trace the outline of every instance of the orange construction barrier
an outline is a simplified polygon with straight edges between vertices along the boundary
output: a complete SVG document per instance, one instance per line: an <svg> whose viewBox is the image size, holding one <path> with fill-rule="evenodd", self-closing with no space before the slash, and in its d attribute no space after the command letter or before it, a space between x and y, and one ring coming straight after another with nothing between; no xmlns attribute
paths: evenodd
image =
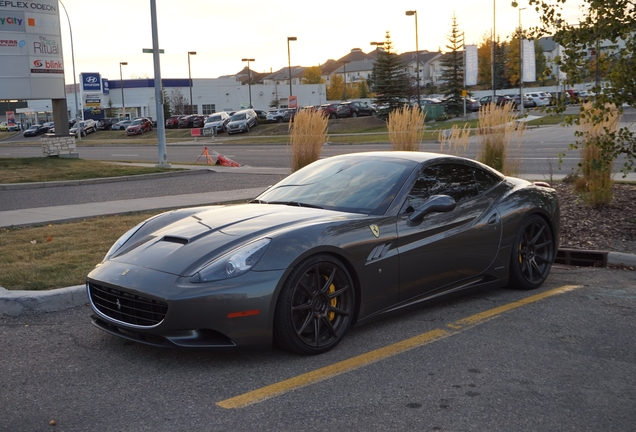
<svg viewBox="0 0 636 432"><path fill-rule="evenodd" d="M203 153L198 157L196 162L195 163L195 164L198 163L199 159L204 156L207 163L207 164L211 164L213 165L217 164L215 162L210 155L207 147L204 147Z"/></svg>
<svg viewBox="0 0 636 432"><path fill-rule="evenodd" d="M216 164L218 165L232 167L239 167L240 165L239 163L231 159L226 157L221 154L218 154Z"/></svg>

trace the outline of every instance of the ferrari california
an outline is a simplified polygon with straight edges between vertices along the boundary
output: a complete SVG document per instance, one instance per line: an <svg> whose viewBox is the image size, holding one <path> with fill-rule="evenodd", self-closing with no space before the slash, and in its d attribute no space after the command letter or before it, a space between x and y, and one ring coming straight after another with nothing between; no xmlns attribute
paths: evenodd
<svg viewBox="0 0 636 432"><path fill-rule="evenodd" d="M113 335L156 346L203 348L227 348L276 345L293 352L308 355L323 353L335 347L351 327L420 306L430 300L478 287L508 287L527 290L539 287L547 279L558 248L559 207L555 191L547 184L508 177L476 161L442 154L415 152L372 152L336 156L316 161L275 184L249 203L180 209L153 216L122 235L87 278L87 290L93 312L92 324Z"/></svg>

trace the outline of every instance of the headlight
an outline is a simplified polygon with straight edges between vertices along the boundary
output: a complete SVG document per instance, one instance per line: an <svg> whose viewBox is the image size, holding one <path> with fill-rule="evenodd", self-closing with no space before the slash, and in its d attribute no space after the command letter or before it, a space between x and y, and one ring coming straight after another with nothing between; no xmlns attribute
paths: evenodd
<svg viewBox="0 0 636 432"><path fill-rule="evenodd" d="M208 282L230 278L243 274L250 270L259 260L264 254L272 239L264 238L238 248L207 264L189 280L193 283L199 283Z"/></svg>

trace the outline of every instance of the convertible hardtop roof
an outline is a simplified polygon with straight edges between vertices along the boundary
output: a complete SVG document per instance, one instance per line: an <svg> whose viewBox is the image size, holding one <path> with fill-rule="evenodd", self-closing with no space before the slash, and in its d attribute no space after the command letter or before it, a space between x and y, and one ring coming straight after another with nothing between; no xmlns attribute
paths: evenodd
<svg viewBox="0 0 636 432"><path fill-rule="evenodd" d="M372 151L374 152L351 153L332 157L337 158L341 157L348 158L362 159L370 157L377 158L390 158L408 160L418 164L429 161L450 162L450 161L461 162L480 167L485 170L489 171L502 178L506 177L501 173L490 167L478 161L472 159L440 153L412 151Z"/></svg>

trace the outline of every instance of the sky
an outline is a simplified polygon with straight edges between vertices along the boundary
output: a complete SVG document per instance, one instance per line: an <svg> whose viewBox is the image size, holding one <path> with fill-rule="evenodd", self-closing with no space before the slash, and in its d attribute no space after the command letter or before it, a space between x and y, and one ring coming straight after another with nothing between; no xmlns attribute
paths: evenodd
<svg viewBox="0 0 636 432"><path fill-rule="evenodd" d="M511 6L511 0L447 0L439 1L395 0L388 2L379 0L324 2L301 0L292 2L273 0L156 0L159 47L165 51L160 58L162 78L188 78L188 51L197 51L190 58L191 78L215 78L236 73L247 65L241 58L254 58L249 67L256 72L276 71L288 65L287 37L294 36L298 39L289 43L291 66L317 66L329 60L343 57L355 47L369 53L374 47L369 42L385 40L386 31L390 32L394 52L415 51L415 17L404 14L408 10L417 10L418 45L420 50L445 51L451 29L452 17L456 15L459 30L464 32L467 44L479 44L493 28L493 5L496 10L496 32L502 40L511 35L519 25L519 10ZM65 67L65 82L73 84L72 54L74 54L76 75L85 72L100 72L103 79L120 79L120 61L129 63L121 68L123 79L154 77L153 55L142 53L143 48L152 48L150 0L62 0L69 18L61 7L60 15ZM526 0L520 0L522 28L539 25L539 16ZM579 14L573 2L569 2L566 19L574 21Z"/></svg>

